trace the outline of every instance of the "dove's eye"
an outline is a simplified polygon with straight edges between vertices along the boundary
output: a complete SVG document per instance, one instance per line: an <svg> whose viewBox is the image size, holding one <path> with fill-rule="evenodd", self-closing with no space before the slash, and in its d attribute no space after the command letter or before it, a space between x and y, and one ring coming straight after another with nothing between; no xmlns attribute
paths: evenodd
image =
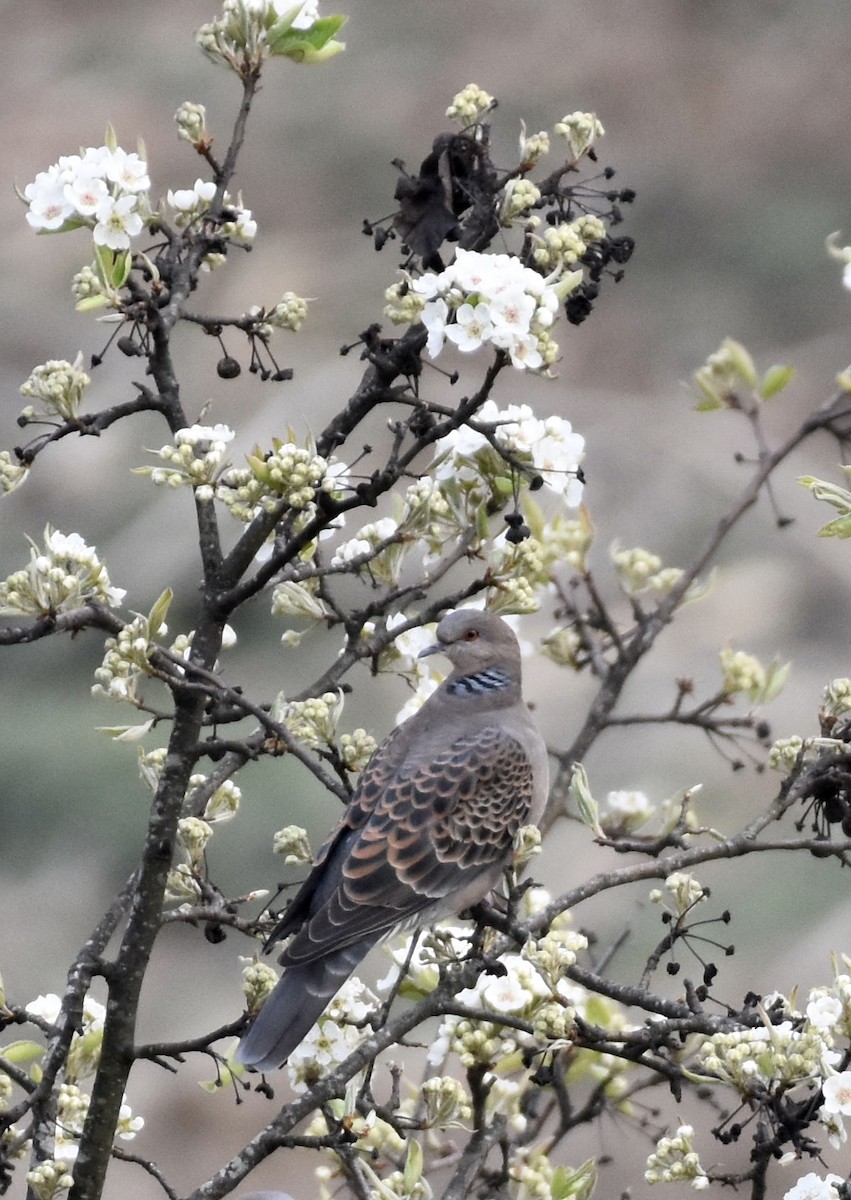
<svg viewBox="0 0 851 1200"><path fill-rule="evenodd" d="M475 629L470 628L465 631L464 638L467 642L472 642L477 640L479 636L479 632Z"/></svg>

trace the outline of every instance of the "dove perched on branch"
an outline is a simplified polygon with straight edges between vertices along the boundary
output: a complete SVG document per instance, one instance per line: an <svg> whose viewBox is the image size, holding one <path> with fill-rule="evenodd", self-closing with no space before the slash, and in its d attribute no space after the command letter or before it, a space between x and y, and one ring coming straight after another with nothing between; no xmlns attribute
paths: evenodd
<svg viewBox="0 0 851 1200"><path fill-rule="evenodd" d="M364 769L343 818L319 853L313 868L267 941L267 946L295 933L279 958L285 972L242 1039L236 1053L236 1061L263 1072L282 1065L319 1018L329 1001L371 948L394 928L421 926L477 903L495 886L511 856L515 834L524 825L540 821L548 793L547 748L521 696L521 657L516 637L508 625L493 614L461 609L443 618L437 627L435 643L419 655L442 653L452 662L452 672L419 710L386 738Z"/></svg>

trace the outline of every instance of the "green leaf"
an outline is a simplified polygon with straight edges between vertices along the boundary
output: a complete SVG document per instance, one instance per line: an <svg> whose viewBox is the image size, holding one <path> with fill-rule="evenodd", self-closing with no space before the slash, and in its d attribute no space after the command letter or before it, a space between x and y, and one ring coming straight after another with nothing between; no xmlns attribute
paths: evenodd
<svg viewBox="0 0 851 1200"><path fill-rule="evenodd" d="M546 517L542 508L530 497L524 498L523 509L526 522L529 526L533 537L540 542L543 538L546 525Z"/></svg>
<svg viewBox="0 0 851 1200"><path fill-rule="evenodd" d="M763 400L768 400L784 389L796 375L796 369L791 365L775 364L768 369L762 379L760 386L760 394Z"/></svg>
<svg viewBox="0 0 851 1200"><path fill-rule="evenodd" d="M135 742L141 740L153 727L154 721L152 717L150 720L139 725L131 726L96 727L96 731L103 733L116 741L125 742Z"/></svg>
<svg viewBox="0 0 851 1200"><path fill-rule="evenodd" d="M173 597L173 590L167 587L160 595L152 607L148 616L149 632L151 637L158 636L168 613Z"/></svg>
<svg viewBox="0 0 851 1200"><path fill-rule="evenodd" d="M254 476L267 487L271 487L271 475L265 458L262 454L262 451L258 448L254 454L250 454L246 456L246 460Z"/></svg>
<svg viewBox="0 0 851 1200"><path fill-rule="evenodd" d="M113 265L113 253L109 248L95 243L94 246L95 265L98 277L101 283L106 287L111 288L111 281Z"/></svg>
<svg viewBox="0 0 851 1200"><path fill-rule="evenodd" d="M132 265L132 256L129 250L119 252L102 245L94 244L95 264L99 280L108 290L112 291L123 286L129 276Z"/></svg>
<svg viewBox="0 0 851 1200"><path fill-rule="evenodd" d="M809 489L817 500L827 502L844 514L851 513L851 492L844 488L826 481L810 476L800 476L797 481Z"/></svg>
<svg viewBox="0 0 851 1200"><path fill-rule="evenodd" d="M775 698L786 684L792 666L792 662L781 663L776 660L771 663L766 676L766 681L760 699L765 704Z"/></svg>
<svg viewBox="0 0 851 1200"><path fill-rule="evenodd" d="M286 23L287 17L277 23L268 31L267 42L272 55L287 57L296 62L311 64L322 62L345 50L345 43L334 41L334 36L348 19L344 16L338 14L316 20L308 30L294 30L288 25L282 30L280 26Z"/></svg>
<svg viewBox="0 0 851 1200"><path fill-rule="evenodd" d="M569 793L576 802L581 820L599 836L604 836L599 823L599 814L598 807L591 793L586 772L582 764L577 762L572 765L572 773L569 788Z"/></svg>
<svg viewBox="0 0 851 1200"><path fill-rule="evenodd" d="M487 510L485 506L481 505L476 512L476 528L479 541L485 541L489 535L489 523Z"/></svg>
<svg viewBox="0 0 851 1200"><path fill-rule="evenodd" d="M289 31L294 21L301 11L303 7L303 3L298 3L282 14L268 26L267 35L267 42L271 45L272 39L279 40L285 33Z"/></svg>
<svg viewBox="0 0 851 1200"><path fill-rule="evenodd" d="M45 1052L45 1046L29 1040L20 1040L3 1047L3 1058L14 1065L23 1065L41 1058Z"/></svg>
<svg viewBox="0 0 851 1200"><path fill-rule="evenodd" d="M696 411L701 412L716 411L724 407L718 388L717 381L709 368L703 367L696 371L692 378L701 396L696 406Z"/></svg>
<svg viewBox="0 0 851 1200"><path fill-rule="evenodd" d="M423 1167L423 1152L419 1143L413 1138L409 1140L403 1176L404 1185L407 1193L411 1194L422 1177Z"/></svg>
<svg viewBox="0 0 851 1200"><path fill-rule="evenodd" d="M130 250L126 250L121 252L113 252L113 261L111 271L111 282L115 288L119 288L124 285L130 273L132 262L132 256Z"/></svg>
<svg viewBox="0 0 851 1200"><path fill-rule="evenodd" d="M554 1173L551 1185L551 1194L552 1200L588 1200L595 1188L597 1178L596 1163L594 1159L588 1159L580 1167L573 1169L558 1167Z"/></svg>
<svg viewBox="0 0 851 1200"><path fill-rule="evenodd" d="M107 306L110 303L108 297L102 294L82 298L75 306L76 311L83 313Z"/></svg>
<svg viewBox="0 0 851 1200"><path fill-rule="evenodd" d="M51 236L63 233L83 227L88 227L87 222L84 218L74 217L69 217L58 229L47 229L41 228L37 230L37 236Z"/></svg>
<svg viewBox="0 0 851 1200"><path fill-rule="evenodd" d="M758 385L758 377L752 356L743 345L734 339L728 337L722 342L721 351L725 353L731 365L741 380L749 387L756 389Z"/></svg>
<svg viewBox="0 0 851 1200"><path fill-rule="evenodd" d="M851 514L837 518L830 522L818 531L818 537L836 537L844 539L851 537Z"/></svg>

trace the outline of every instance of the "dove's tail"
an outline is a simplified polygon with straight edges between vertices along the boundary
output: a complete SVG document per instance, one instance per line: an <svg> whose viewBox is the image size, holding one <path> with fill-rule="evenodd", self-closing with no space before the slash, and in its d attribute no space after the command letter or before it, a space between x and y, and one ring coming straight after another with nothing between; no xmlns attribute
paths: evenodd
<svg viewBox="0 0 851 1200"><path fill-rule="evenodd" d="M282 1066L316 1022L330 1001L381 934L333 952L317 960L288 967L240 1042L235 1055L235 1062L258 1071L268 1071Z"/></svg>

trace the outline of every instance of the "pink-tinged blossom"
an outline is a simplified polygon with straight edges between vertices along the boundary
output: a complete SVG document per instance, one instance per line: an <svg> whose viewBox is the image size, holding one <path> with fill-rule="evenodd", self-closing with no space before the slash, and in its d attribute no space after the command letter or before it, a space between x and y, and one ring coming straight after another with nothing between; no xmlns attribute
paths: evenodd
<svg viewBox="0 0 851 1200"><path fill-rule="evenodd" d="M64 185L64 197L78 215L92 216L103 201L109 198L109 193L105 181L98 176L85 174L81 172L71 182Z"/></svg>
<svg viewBox="0 0 851 1200"><path fill-rule="evenodd" d="M494 327L489 317L489 306L482 303L474 306L466 302L456 310L455 323L446 327L446 335L462 352L469 352L477 349L492 336Z"/></svg>
<svg viewBox="0 0 851 1200"><path fill-rule="evenodd" d="M35 180L24 188L24 196L30 202L26 218L30 225L36 229L57 230L75 213L74 207L65 196L65 183L62 172L57 164L50 167L47 171L38 173Z"/></svg>
<svg viewBox="0 0 851 1200"><path fill-rule="evenodd" d="M147 165L136 153L102 146L86 148L82 154L65 155L24 188L23 196L28 202L27 220L35 229L60 230L69 222L94 226L94 241L117 251L129 248L129 238L141 232L143 221L136 211L139 195L150 187Z"/></svg>
<svg viewBox="0 0 851 1200"><path fill-rule="evenodd" d="M493 344L507 350L512 364L515 368L537 370L543 365L543 358L539 350L536 337L531 334L512 334L507 330L495 330L492 340Z"/></svg>
<svg viewBox="0 0 851 1200"><path fill-rule="evenodd" d="M104 162L104 172L107 179L116 185L121 192L130 193L137 193L148 190L150 186L147 164L138 154L125 152L121 147L117 147Z"/></svg>
<svg viewBox="0 0 851 1200"><path fill-rule="evenodd" d="M497 332L504 330L513 336L524 335L529 331L530 325L537 306L535 298L515 285L498 293L490 302L489 311L494 328Z"/></svg>
<svg viewBox="0 0 851 1200"><path fill-rule="evenodd" d="M824 1082L822 1089L824 1111L830 1114L841 1114L845 1116L851 1116L851 1071L845 1071L828 1077Z"/></svg>
<svg viewBox="0 0 851 1200"><path fill-rule="evenodd" d="M443 275L449 275L458 287L468 292L479 292L494 294L497 288L501 272L508 268L509 256L504 254L488 255L458 248L453 265Z"/></svg>

